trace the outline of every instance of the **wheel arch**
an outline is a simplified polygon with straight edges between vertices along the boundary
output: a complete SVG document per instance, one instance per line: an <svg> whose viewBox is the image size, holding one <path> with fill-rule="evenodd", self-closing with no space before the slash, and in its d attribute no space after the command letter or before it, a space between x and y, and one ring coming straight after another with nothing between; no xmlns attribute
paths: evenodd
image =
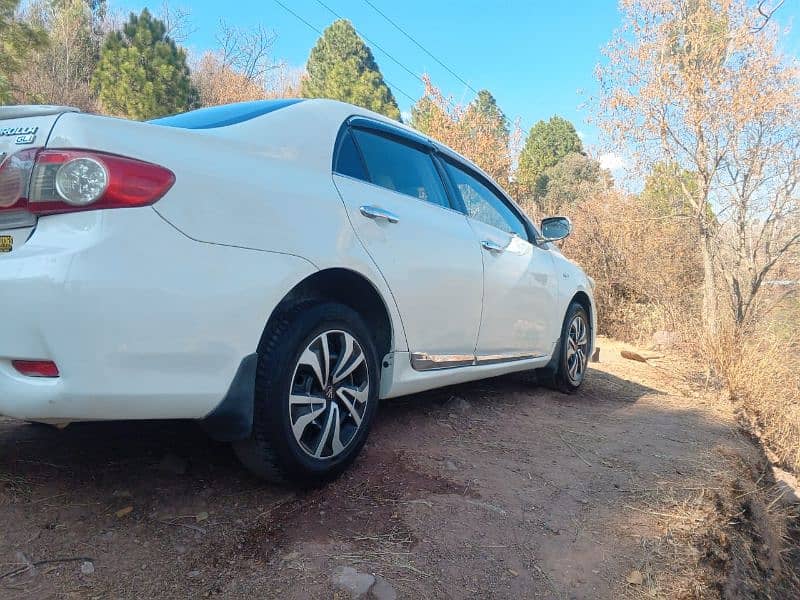
<svg viewBox="0 0 800 600"><path fill-rule="evenodd" d="M363 275L350 269L342 268L328 268L316 272L302 280L289 291L271 313L265 325L258 347L260 353L271 327L281 315L299 303L317 300L332 300L348 306L360 314L373 334L378 355L381 360L394 348L394 334L391 317L387 304L375 286Z"/></svg>
<svg viewBox="0 0 800 600"><path fill-rule="evenodd" d="M394 337L391 315L385 302L375 286L364 276L352 270L343 268L329 268L311 274L294 286L283 298L269 315L254 353L244 358L225 398L202 422L205 429L216 440L230 442L245 439L251 435L254 413L256 371L259 357L272 330L286 312L301 303L317 300L336 301L348 306L363 317L367 326L373 333L379 359L382 363L385 356L393 350Z"/></svg>
<svg viewBox="0 0 800 600"><path fill-rule="evenodd" d="M567 308L573 303L578 303L585 309L589 318L590 344L589 352L591 356L594 351L596 335L596 315L595 315L593 303L589 295L584 290L578 290L573 296L567 306Z"/></svg>

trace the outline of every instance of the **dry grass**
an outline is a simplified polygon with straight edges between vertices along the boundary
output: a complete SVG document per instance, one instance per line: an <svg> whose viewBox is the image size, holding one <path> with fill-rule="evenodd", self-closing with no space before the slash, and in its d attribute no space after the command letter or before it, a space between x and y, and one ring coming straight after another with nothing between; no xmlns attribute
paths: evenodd
<svg viewBox="0 0 800 600"><path fill-rule="evenodd" d="M762 439L774 462L795 473L800 473L800 370L796 366L800 349L800 339L795 330L800 314L800 297L782 290L765 289L756 321L743 328L723 323L712 339L703 334L699 324L701 271L696 241L678 217L663 218L657 207L615 190L609 191L571 207L567 211L575 224L575 233L564 243L563 252L582 266L596 281L596 296L601 333L640 345L651 345L655 331L666 330L672 334L672 340L693 355L700 367L708 373L708 383L726 391L739 410L743 425ZM724 299L719 299L724 319Z"/></svg>
<svg viewBox="0 0 800 600"><path fill-rule="evenodd" d="M771 458L780 466L796 473L800 473L800 372L797 368L797 358L800 353L800 338L782 335L763 325L743 334L737 333L730 327L724 327L714 339L700 338L702 354L719 378L722 385L738 408L743 425L761 439L770 453Z"/></svg>
<svg viewBox="0 0 800 600"><path fill-rule="evenodd" d="M641 540L642 553L636 568L642 579L642 585L622 587L620 595L633 600L648 598L673 598L681 600L696 600L708 598L743 599L748 598L797 598L800 591L800 582L797 577L798 544L797 515L774 500L779 494L774 485L769 464L763 457L745 456L731 449L717 448L708 454L708 476L723 487L685 487L686 481L662 482L658 489L631 491L624 507L655 518L660 530L659 535L643 536Z"/></svg>

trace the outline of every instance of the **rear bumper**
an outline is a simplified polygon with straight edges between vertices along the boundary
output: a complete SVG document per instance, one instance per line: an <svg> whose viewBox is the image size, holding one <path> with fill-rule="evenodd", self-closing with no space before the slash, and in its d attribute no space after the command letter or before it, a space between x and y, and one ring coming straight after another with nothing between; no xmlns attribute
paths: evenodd
<svg viewBox="0 0 800 600"><path fill-rule="evenodd" d="M0 255L0 414L30 420L80 420L204 418L223 400L243 358L255 351L270 311L294 285L315 270L309 261L294 256L215 245L190 240L167 223L151 208L78 213L41 218L31 239L9 255ZM60 378L38 379L19 375L10 364L13 359L53 360L59 367Z"/></svg>

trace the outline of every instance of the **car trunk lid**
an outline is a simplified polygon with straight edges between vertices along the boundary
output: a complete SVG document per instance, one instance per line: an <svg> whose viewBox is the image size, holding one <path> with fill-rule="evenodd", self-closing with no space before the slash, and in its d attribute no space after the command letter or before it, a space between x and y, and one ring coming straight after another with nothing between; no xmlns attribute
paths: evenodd
<svg viewBox="0 0 800 600"><path fill-rule="evenodd" d="M66 112L77 112L78 109L60 106L32 106L17 105L0 107L0 170L13 154L29 149L45 146L49 135L60 115ZM10 211L0 211L0 255L12 252L20 247L27 241L36 225L36 217L26 210L12 210ZM2 196L10 197L14 194L12 189L0 189L0 206L2 206ZM11 188L19 184L18 180L4 181L0 180L0 188L7 186Z"/></svg>

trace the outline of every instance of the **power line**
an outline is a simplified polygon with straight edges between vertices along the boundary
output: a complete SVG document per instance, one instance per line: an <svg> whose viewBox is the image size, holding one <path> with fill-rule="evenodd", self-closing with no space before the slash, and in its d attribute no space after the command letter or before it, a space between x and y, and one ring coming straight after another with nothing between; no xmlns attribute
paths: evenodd
<svg viewBox="0 0 800 600"><path fill-rule="evenodd" d="M301 22L317 33L322 36L323 32L286 5L280 0L275 0L273 1ZM384 78L384 80L390 87L394 88L413 103L415 103L417 99L416 99L399 87L393 84L388 80ZM421 79L398 61L381 48L379 49L386 54L406 70L419 79ZM323 4L329 11L336 15L332 10ZM377 47L377 44L372 43Z"/></svg>
<svg viewBox="0 0 800 600"><path fill-rule="evenodd" d="M421 76L416 73L396 58L376 42L375 42L369 38L360 31L356 30L356 33L366 40L367 43L376 48L389 58L413 77L424 84L424 81ZM336 12L321 0L317 0L315 1L328 11L335 17L338 19L344 18Z"/></svg>
<svg viewBox="0 0 800 600"><path fill-rule="evenodd" d="M478 95L478 90L477 90L445 64L407 32L398 24L378 8L369 0L363 0L368 5L394 27L442 67L449 73L463 84L474 93Z"/></svg>
<svg viewBox="0 0 800 600"><path fill-rule="evenodd" d="M364 2L407 38L432 59L477 96L480 91L477 90L424 46L402 27L377 7L369 0L364 0ZM504 121L513 128L517 124L504 114L501 113Z"/></svg>

